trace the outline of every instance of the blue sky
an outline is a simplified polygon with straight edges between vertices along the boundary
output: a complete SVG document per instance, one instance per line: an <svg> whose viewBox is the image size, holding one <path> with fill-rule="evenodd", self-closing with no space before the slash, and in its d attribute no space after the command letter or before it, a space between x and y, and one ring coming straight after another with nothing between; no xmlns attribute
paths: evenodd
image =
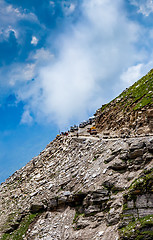
<svg viewBox="0 0 153 240"><path fill-rule="evenodd" d="M116 97L119 93L149 71L153 66L153 0L64 0L66 1L59 0L0 0L0 164L0 182L4 181L9 175L26 164L33 157L37 155L58 134L59 130L67 130L71 124L78 123L92 115L101 105Z"/></svg>

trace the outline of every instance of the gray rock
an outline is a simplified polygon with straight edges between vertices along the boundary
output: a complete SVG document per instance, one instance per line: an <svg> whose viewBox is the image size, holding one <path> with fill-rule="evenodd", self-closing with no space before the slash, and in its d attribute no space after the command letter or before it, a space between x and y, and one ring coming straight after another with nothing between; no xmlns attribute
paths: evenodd
<svg viewBox="0 0 153 240"><path fill-rule="evenodd" d="M111 156L103 161L106 163L107 163L111 162L115 157L115 156Z"/></svg>
<svg viewBox="0 0 153 240"><path fill-rule="evenodd" d="M132 162L136 165L141 165L144 161L142 157L138 157Z"/></svg>
<svg viewBox="0 0 153 240"><path fill-rule="evenodd" d="M153 143L150 143L147 147L150 153L153 153Z"/></svg>
<svg viewBox="0 0 153 240"><path fill-rule="evenodd" d="M135 143L136 142L132 143L129 149L131 151L133 151L137 149L142 149L146 146L145 142L139 142Z"/></svg>
<svg viewBox="0 0 153 240"><path fill-rule="evenodd" d="M122 162L116 162L112 165L108 167L113 170L118 171L126 170L127 168L127 167L126 163Z"/></svg>
<svg viewBox="0 0 153 240"><path fill-rule="evenodd" d="M97 205L93 205L95 206L90 206L87 208L85 208L84 212L86 216L88 216L94 214L95 214L101 211L100 207Z"/></svg>
<svg viewBox="0 0 153 240"><path fill-rule="evenodd" d="M32 213L36 213L40 212L44 210L44 206L45 205L41 204L37 203L39 204L35 203L31 205L30 210Z"/></svg>
<svg viewBox="0 0 153 240"><path fill-rule="evenodd" d="M99 232L103 232L102 237L105 240L118 238L117 227L121 218L122 212L123 195L127 192L129 187L134 180L143 173L143 168L150 169L152 166L152 154L146 147L134 149L134 143L140 142L136 138L121 139L111 139L105 140L100 138L98 139L90 137L90 142L84 136L82 141L81 136L78 140L68 137L56 138L35 160L35 167L33 167L32 162L29 163L0 186L0 228L7 223L8 217L12 220L8 228L10 232L22 222L21 211L28 215L30 210L34 212L40 212L39 216L34 219L27 232L24 236L23 240L35 239L40 240L50 239L51 240L60 239L64 240L89 239L96 239L100 240ZM142 195L134 195L135 201L128 199L126 211L123 211L123 218L126 224L134 218L138 218L138 211L143 216L146 209L147 214L152 212L152 189L150 188L147 198L147 204ZM128 153L137 155L135 151L139 150L143 151L143 156L135 156L131 159L127 158ZM149 136L139 140L151 144ZM99 156L94 162L93 160L94 156ZM109 159L106 166L103 161ZM77 217L77 224L72 222ZM2 230L0 230L0 239L2 236ZM134 167L140 168L137 172ZM133 148L129 149L132 142ZM126 166L131 167L130 171ZM79 216L75 215L76 211ZM11 216L7 215L11 212ZM137 209L135 208L137 203Z"/></svg>
<svg viewBox="0 0 153 240"><path fill-rule="evenodd" d="M133 209L134 207L134 201L132 200L133 201L128 201L127 204L127 208L129 209Z"/></svg>
<svg viewBox="0 0 153 240"><path fill-rule="evenodd" d="M153 215L153 208L139 208L138 211L140 219L141 218L149 215Z"/></svg>
<svg viewBox="0 0 153 240"><path fill-rule="evenodd" d="M135 202L136 208L140 209L138 208L147 208L147 206L148 196L146 195L139 195L138 197L137 195L136 204Z"/></svg>
<svg viewBox="0 0 153 240"><path fill-rule="evenodd" d="M147 163L153 160L153 154L151 153L145 153L143 157L144 157L144 159L146 162Z"/></svg>
<svg viewBox="0 0 153 240"><path fill-rule="evenodd" d="M134 159L138 157L142 157L144 152L142 149L138 149L137 151L137 149L129 153L128 157L131 159Z"/></svg>
<svg viewBox="0 0 153 240"><path fill-rule="evenodd" d="M58 205L58 201L57 197L50 199L49 203L48 204L48 209L52 210L56 209Z"/></svg>
<svg viewBox="0 0 153 240"><path fill-rule="evenodd" d="M128 152L124 152L120 154L119 157L121 160L127 160L128 158Z"/></svg>
<svg viewBox="0 0 153 240"><path fill-rule="evenodd" d="M65 196L60 196L59 198L58 196L58 201L55 200L55 206L56 208L58 204L58 206L61 205L59 206L64 205L67 203L67 197Z"/></svg>
<svg viewBox="0 0 153 240"><path fill-rule="evenodd" d="M108 214L107 219L108 226L109 225L113 225L117 224L120 220L120 215L117 213L113 213L115 214Z"/></svg>

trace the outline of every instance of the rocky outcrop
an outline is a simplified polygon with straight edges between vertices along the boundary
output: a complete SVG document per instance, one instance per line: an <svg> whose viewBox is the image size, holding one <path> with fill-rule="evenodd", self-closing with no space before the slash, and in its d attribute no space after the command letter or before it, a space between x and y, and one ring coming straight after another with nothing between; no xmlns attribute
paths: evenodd
<svg viewBox="0 0 153 240"><path fill-rule="evenodd" d="M128 239L132 240L137 239L152 239L153 235L153 169L149 170L151 171L146 171L141 174L141 177L135 180L130 187L128 193L124 195L124 201L122 219L119 226L121 239Z"/></svg>
<svg viewBox="0 0 153 240"><path fill-rule="evenodd" d="M90 137L80 138L60 136L50 143L40 155L31 160L27 165L15 173L0 186L0 209L1 213L0 218L0 229L1 237L9 237L5 239L15 239L16 235L20 233L22 224L26 222L27 228L23 234L23 239L102 239L119 239L118 229L119 225L123 224L125 219L121 221L121 216L130 214L122 211L126 199L123 196L130 187L133 181L143 174L144 168L151 169L153 161L152 145L153 141L153 137L143 137L123 139L105 139ZM140 205L141 197L135 202ZM132 220L130 217L126 223ZM146 199L148 199L148 195L145 195Z"/></svg>
<svg viewBox="0 0 153 240"><path fill-rule="evenodd" d="M138 136L136 135L144 136L152 133L153 129L153 68L149 73L129 88L124 91L116 98L109 103L104 105L99 109L97 110L96 114L96 126L103 135L105 137L109 135L113 137L116 136L121 137Z"/></svg>

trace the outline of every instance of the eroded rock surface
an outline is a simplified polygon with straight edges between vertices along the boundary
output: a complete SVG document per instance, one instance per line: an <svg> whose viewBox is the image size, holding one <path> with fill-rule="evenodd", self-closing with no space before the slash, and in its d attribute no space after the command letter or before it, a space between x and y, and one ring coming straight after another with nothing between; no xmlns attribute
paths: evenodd
<svg viewBox="0 0 153 240"><path fill-rule="evenodd" d="M92 138L80 138L60 136L50 143L39 156L34 158L24 167L15 173L0 186L0 209L1 213L0 218L0 230L1 237L5 235L12 236L18 231L20 225L27 215L36 214L36 216L28 226L28 231L24 234L23 239L83 239L110 239L114 240L119 239L118 227L121 222L121 216L123 209L125 199L123 196L129 188L132 182L139 177L143 173L144 169L151 169L153 162L153 158L152 147L153 137L134 138L122 139L108 139L108 140ZM140 205L144 204L149 210L148 214L152 214L152 202L150 196L150 192L138 197L136 201L136 209ZM127 206L132 206L134 210L134 217L138 217L135 212L134 203L129 201ZM143 217L143 208L140 207L140 213Z"/></svg>

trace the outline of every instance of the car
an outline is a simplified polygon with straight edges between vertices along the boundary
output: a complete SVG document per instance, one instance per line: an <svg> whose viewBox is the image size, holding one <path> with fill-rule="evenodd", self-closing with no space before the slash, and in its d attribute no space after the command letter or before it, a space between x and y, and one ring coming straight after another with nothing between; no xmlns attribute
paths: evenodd
<svg viewBox="0 0 153 240"><path fill-rule="evenodd" d="M61 135L66 136L68 136L68 132L61 132Z"/></svg>
<svg viewBox="0 0 153 240"><path fill-rule="evenodd" d="M79 128L84 128L84 126L85 128L84 123L80 123L79 126Z"/></svg>
<svg viewBox="0 0 153 240"><path fill-rule="evenodd" d="M97 135L97 133L96 129L92 129L90 132L91 135Z"/></svg>
<svg viewBox="0 0 153 240"><path fill-rule="evenodd" d="M73 129L74 127L74 131L77 131L78 130L78 126L74 125Z"/></svg>
<svg viewBox="0 0 153 240"><path fill-rule="evenodd" d="M70 128L70 132L74 132L74 127L72 125Z"/></svg>
<svg viewBox="0 0 153 240"><path fill-rule="evenodd" d="M87 132L90 133L91 132L91 128L87 128Z"/></svg>
<svg viewBox="0 0 153 240"><path fill-rule="evenodd" d="M95 116L93 116L89 118L90 124L92 124L95 120Z"/></svg>
<svg viewBox="0 0 153 240"><path fill-rule="evenodd" d="M83 121L83 123L84 127L88 125L88 121L84 120L86 121Z"/></svg>

